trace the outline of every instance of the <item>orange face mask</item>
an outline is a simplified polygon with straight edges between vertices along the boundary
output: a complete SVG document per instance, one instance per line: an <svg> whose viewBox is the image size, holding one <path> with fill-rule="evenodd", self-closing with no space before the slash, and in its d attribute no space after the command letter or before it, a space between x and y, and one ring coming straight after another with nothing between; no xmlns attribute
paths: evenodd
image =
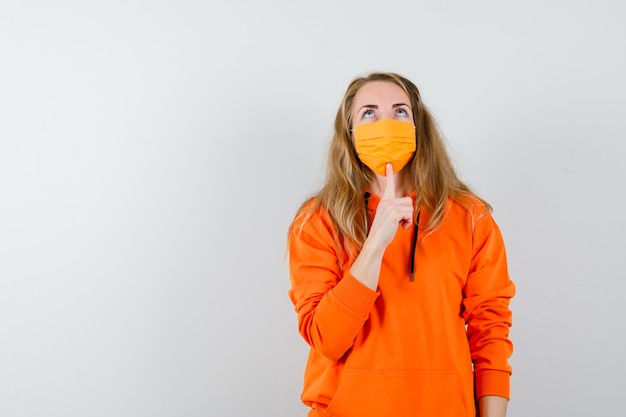
<svg viewBox="0 0 626 417"><path fill-rule="evenodd" d="M412 123L385 119L370 123L357 125L353 130L356 150L362 162L379 175L385 176L386 172L386 163L391 163L395 173L399 171L410 161L414 154L416 149L416 143L415 128Z"/></svg>

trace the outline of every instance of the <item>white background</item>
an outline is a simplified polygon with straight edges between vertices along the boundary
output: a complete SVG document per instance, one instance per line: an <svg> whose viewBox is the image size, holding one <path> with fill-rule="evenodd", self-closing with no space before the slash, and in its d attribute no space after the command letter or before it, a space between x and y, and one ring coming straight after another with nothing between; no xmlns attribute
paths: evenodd
<svg viewBox="0 0 626 417"><path fill-rule="evenodd" d="M0 417L71 416L305 416L299 397L307 349L296 330L296 317L287 295L289 283L285 252L286 230L299 204L321 185L334 115L351 78L375 70L396 71L413 80L438 120L463 178L493 205L507 244L511 274L519 290L514 302L512 399L508 416L625 416L623 376L626 372L625 252L626 154L626 7L622 1L364 1L54 1L3 1L0 5Z"/></svg>

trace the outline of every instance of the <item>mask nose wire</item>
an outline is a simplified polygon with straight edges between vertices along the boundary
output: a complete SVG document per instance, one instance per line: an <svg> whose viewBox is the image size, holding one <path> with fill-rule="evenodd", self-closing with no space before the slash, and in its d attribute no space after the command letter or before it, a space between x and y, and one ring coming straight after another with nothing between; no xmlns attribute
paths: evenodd
<svg viewBox="0 0 626 417"><path fill-rule="evenodd" d="M353 128L349 130L351 131L349 132L353 133L357 130L354 128ZM412 123L411 123L414 129L416 128L416 125Z"/></svg>

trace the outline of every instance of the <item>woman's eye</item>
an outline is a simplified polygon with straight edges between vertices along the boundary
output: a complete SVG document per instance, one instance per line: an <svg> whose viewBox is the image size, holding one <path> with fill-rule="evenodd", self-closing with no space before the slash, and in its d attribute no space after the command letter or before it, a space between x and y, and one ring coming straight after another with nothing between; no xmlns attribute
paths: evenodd
<svg viewBox="0 0 626 417"><path fill-rule="evenodd" d="M397 109L396 114L399 116L403 117L407 117L408 115L407 111L403 109Z"/></svg>
<svg viewBox="0 0 626 417"><path fill-rule="evenodd" d="M367 110L363 113L362 118L369 118L374 116L374 112L371 110Z"/></svg>

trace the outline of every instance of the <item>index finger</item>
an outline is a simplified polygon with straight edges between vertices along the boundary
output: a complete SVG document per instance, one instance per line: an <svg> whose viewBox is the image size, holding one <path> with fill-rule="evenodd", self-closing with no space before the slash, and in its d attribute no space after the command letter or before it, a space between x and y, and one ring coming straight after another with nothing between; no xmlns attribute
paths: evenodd
<svg viewBox="0 0 626 417"><path fill-rule="evenodd" d="M394 177L393 166L391 163L386 163L386 184L385 189L383 194L383 198L390 199L395 199L395 181Z"/></svg>

